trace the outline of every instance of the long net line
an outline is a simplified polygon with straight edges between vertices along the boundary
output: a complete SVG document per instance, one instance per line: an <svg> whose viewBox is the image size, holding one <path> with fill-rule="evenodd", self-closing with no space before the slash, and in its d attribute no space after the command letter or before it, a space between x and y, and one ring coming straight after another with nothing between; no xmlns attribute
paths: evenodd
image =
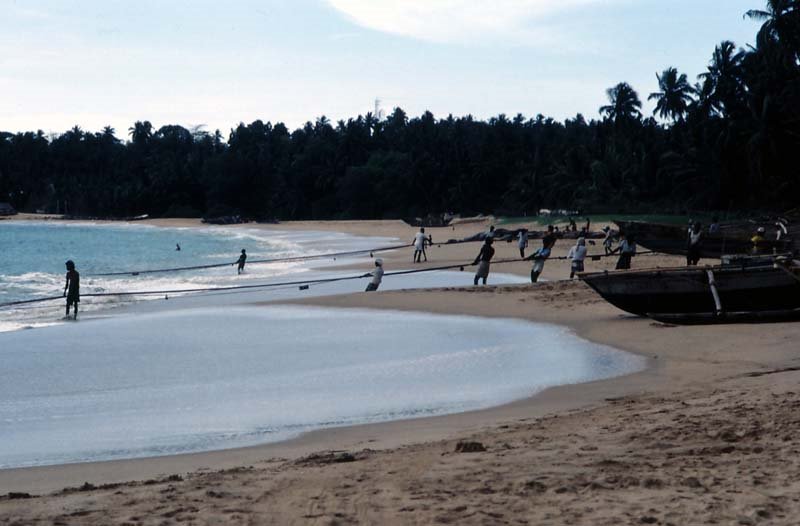
<svg viewBox="0 0 800 526"><path fill-rule="evenodd" d="M167 296L171 294L187 294L268 289L276 289L280 287L306 286L345 281L363 279L370 277L370 273L342 277L296 280L283 282L199 288L180 288L155 290L125 291L81 294L81 298L114 297L156 296ZM385 277L451 270L458 269L462 271L469 266L474 266L474 261L456 264L400 271L388 272L383 275ZM47 302L64 299L64 294L60 295L1 303L0 309ZM530 260L535 258L530 257L525 259L504 259L492 261L491 265L518 263ZM596 260L609 257L616 257L616 254L596 254L594 255L586 255L587 259ZM569 260L567 256L545 258L549 260ZM637 256L655 254L653 251L637 253ZM376 249L371 251L355 251L359 253L376 252ZM403 245L398 248L404 248L410 245ZM127 271L124 275L131 274ZM389 250L388 248L378 250Z"/></svg>

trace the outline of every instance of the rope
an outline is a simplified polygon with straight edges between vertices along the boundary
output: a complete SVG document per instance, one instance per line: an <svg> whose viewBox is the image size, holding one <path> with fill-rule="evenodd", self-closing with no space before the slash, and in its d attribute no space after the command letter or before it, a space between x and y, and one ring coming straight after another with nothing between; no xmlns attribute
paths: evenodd
<svg viewBox="0 0 800 526"><path fill-rule="evenodd" d="M255 260L246 261L247 265L258 264L264 264L322 259L332 258L351 255L389 251L414 246L411 244L393 246L359 250L303 256ZM134 276L144 274L175 272L187 270L196 270L225 267L235 265L237 262L227 263L200 265L159 269L154 269L134 271L125 271L91 274L87 274L87 277L105 277L130 275Z"/></svg>
<svg viewBox="0 0 800 526"><path fill-rule="evenodd" d="M332 278L325 278L309 280L302 280L274 283L201 288L136 291L127 291L81 294L81 298L92 297L161 295L208 292L218 292L240 290L248 290L289 286L319 284L350 280L362 279L370 276L372 274L359 274L361 275ZM384 276L392 276L426 272L433 272L458 268L462 269L471 264L467 263L421 269L385 273ZM16 301L0 304L0 308L4 308L21 305L59 300L64 299L64 295Z"/></svg>
<svg viewBox="0 0 800 526"><path fill-rule="evenodd" d="M349 276L334 278L326 278L310 280L302 280L274 283L186 289L149 290L145 291L128 291L82 294L81 297L142 296L211 292L218 292L242 290L254 290L268 288L303 285L312 285L359 279L363 279L372 275L368 273L355 276ZM465 267L473 266L473 262L426 268L384 273L384 277L406 275L425 272L432 272L458 269L463 271ZM21 300L4 303L0 303L0 309L16 306L64 299L64 295L25 300ZM515 263L526 261L514 258L514 259L493 260L492 265ZM586 255L593 259L617 256L615 254ZM567 256L546 258L553 260L568 260ZM654 251L637 253L637 255L643 255L655 254ZM392 248L385 248L380 250L389 250Z"/></svg>

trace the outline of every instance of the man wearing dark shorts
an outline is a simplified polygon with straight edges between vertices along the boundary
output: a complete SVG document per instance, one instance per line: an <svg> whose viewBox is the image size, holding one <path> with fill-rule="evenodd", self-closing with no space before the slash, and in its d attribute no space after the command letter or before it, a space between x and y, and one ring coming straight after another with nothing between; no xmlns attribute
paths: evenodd
<svg viewBox="0 0 800 526"><path fill-rule="evenodd" d="M241 274L244 270L246 262L247 256L245 249L242 249L241 254L238 260L237 261L238 266L237 270L237 274Z"/></svg>
<svg viewBox="0 0 800 526"><path fill-rule="evenodd" d="M65 265L67 270L64 294L66 298L66 317L69 317L70 313L70 309L74 304L74 319L77 320L78 310L78 304L80 301L80 277L78 272L76 271L74 262L72 260L68 260Z"/></svg>

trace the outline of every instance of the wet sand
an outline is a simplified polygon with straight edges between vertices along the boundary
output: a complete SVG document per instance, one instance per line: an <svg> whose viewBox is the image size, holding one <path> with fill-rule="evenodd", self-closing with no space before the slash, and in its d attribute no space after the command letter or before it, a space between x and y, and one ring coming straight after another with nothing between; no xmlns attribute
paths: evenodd
<svg viewBox="0 0 800 526"><path fill-rule="evenodd" d="M0 494L29 493L35 498L0 498L0 524L60 523L65 524L354 524L795 524L800 505L798 493L800 406L798 324L674 327L627 315L609 305L581 283L564 281L515 286L471 287L472 272L465 272L465 286L434 290L380 292L311 299L304 303L328 306L379 308L519 318L565 325L584 338L649 357L651 366L644 372L612 380L551 389L538 396L494 409L441 417L319 431L279 444L201 454L140 460L0 471ZM414 229L397 222L269 224L258 228L332 230L411 239ZM478 243L431 249L431 266L471 260L479 248ZM634 267L679 265L680 258L644 256L634 261ZM568 262L548 261L543 278L554 280L568 276ZM400 251L385 257L387 268L410 267L411 252ZM514 257L516 244L498 243L497 259ZM530 263L502 265L502 272L529 273ZM485 225L473 224L457 227L455 238L481 230ZM587 262L587 271L612 266L614 261ZM565 254L572 242L560 241L554 255ZM431 229L435 241L446 236L445 229Z"/></svg>

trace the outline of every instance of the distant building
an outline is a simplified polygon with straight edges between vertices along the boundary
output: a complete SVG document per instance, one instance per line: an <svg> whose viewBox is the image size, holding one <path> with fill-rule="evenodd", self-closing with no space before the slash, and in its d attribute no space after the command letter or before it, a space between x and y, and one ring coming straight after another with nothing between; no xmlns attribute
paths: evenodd
<svg viewBox="0 0 800 526"><path fill-rule="evenodd" d="M0 216L4 216L13 215L17 214L17 212L10 203L4 202L0 202Z"/></svg>

